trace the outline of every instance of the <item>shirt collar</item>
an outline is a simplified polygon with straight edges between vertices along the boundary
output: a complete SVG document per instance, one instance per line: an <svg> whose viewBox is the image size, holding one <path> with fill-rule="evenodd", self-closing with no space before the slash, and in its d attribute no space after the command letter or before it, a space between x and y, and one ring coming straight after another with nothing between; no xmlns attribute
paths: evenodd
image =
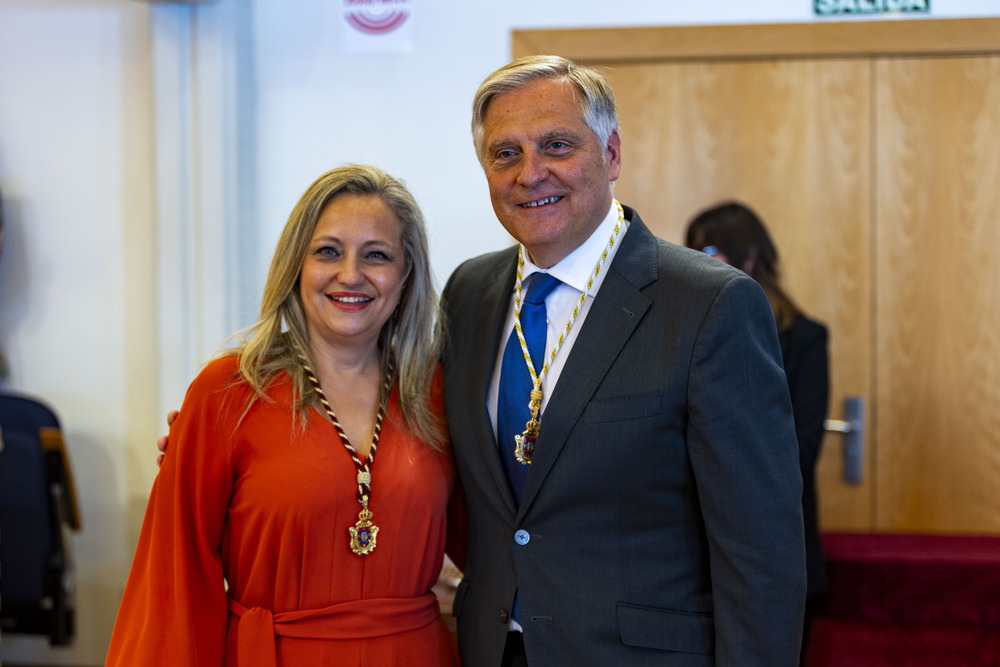
<svg viewBox="0 0 1000 667"><path fill-rule="evenodd" d="M607 245L618 222L618 201L613 200L608 212L603 220L587 240L559 262L547 270L539 268L525 254L522 278L526 283L528 276L536 272L547 272L580 292L584 292ZM590 287L589 295L594 296L613 257L621 243L621 239L628 227L628 221L623 219L619 237L614 247L610 250L601 274Z"/></svg>

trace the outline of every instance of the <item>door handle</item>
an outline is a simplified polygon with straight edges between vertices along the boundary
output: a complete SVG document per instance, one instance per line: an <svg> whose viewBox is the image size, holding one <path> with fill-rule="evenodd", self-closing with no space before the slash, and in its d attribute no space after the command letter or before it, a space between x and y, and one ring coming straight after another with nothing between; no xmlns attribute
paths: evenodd
<svg viewBox="0 0 1000 667"><path fill-rule="evenodd" d="M864 435L864 397L852 396L845 396L844 401L844 420L826 419L823 426L826 431L844 434L843 453L843 479L845 483L857 485L861 484L863 475Z"/></svg>

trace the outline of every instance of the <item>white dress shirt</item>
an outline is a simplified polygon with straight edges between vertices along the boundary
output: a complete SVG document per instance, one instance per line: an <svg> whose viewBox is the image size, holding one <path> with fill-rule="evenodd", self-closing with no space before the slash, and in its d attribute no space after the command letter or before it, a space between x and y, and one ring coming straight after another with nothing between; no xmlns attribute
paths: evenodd
<svg viewBox="0 0 1000 667"><path fill-rule="evenodd" d="M603 221L587 240L557 264L548 269L542 269L533 264L525 252L525 261L522 273L522 295L525 290L530 275L536 272L548 272L562 282L545 299L547 319L547 336L543 362L549 360L553 349L585 290L613 234L618 221L618 202L614 201ZM628 228L628 222L624 220L614 247L609 252L599 275L595 278L573 325L542 381L543 398L541 407L542 415L576 339L605 276ZM497 401L503 353L509 337L514 328L514 310L515 286L511 284L511 295L504 331L497 356L490 390L487 398L490 417L496 434Z"/></svg>

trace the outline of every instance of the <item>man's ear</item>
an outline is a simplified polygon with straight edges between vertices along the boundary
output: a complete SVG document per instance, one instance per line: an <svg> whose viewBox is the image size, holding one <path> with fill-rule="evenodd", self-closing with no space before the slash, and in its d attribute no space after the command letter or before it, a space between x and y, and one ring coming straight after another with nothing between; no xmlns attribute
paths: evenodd
<svg viewBox="0 0 1000 667"><path fill-rule="evenodd" d="M608 158L609 172L609 180L613 182L619 178L621 167L621 138L618 130L614 130L609 137L606 149Z"/></svg>

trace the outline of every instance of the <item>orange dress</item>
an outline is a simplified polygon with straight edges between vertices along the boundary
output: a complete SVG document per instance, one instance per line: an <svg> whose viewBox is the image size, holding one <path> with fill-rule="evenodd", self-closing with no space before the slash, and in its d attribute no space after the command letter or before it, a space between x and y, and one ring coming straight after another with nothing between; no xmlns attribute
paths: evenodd
<svg viewBox="0 0 1000 667"><path fill-rule="evenodd" d="M225 357L211 362L192 383L170 435L171 445L151 492L137 549L115 626L106 665L136 667L149 665L194 666L409 666L446 667L459 665L456 647L430 590L441 570L446 534L446 507L456 479L450 456L432 451L403 429L396 391L392 393L372 469L371 521L379 527L375 550L364 558L350 551L348 529L356 523L359 510L355 467L331 423L311 408L305 433L292 424L291 382L284 376L244 415L248 386L236 382L237 357ZM441 407L439 373L433 404Z"/></svg>

